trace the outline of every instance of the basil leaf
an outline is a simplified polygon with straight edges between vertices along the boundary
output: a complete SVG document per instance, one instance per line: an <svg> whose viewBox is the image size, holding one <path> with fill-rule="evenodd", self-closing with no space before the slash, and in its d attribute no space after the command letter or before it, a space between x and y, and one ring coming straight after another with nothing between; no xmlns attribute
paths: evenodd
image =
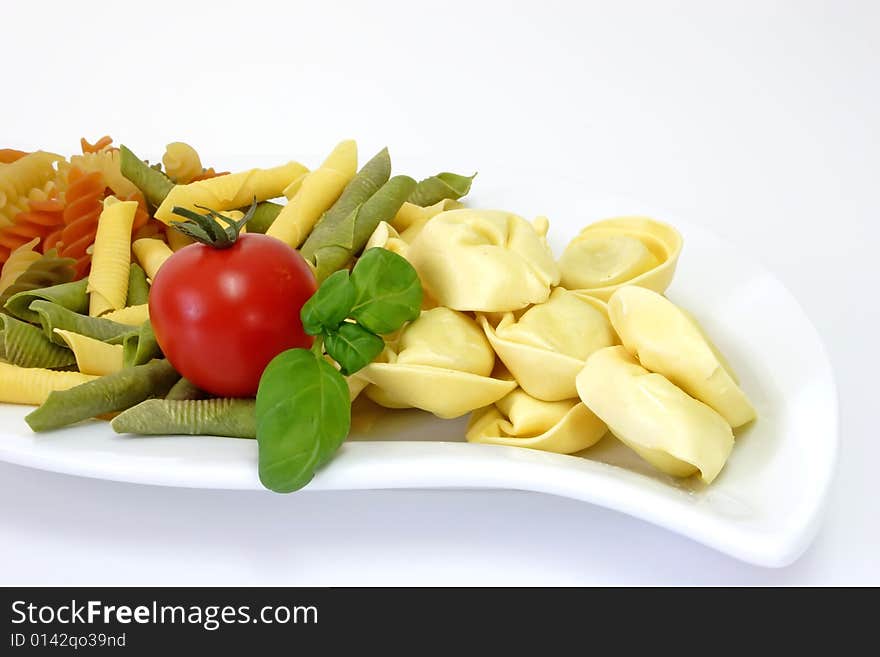
<svg viewBox="0 0 880 657"><path fill-rule="evenodd" d="M374 360L384 349L385 340L357 324L349 323L342 323L336 331L331 331L326 334L324 345L328 354L340 365L342 374L347 375L353 374Z"/></svg>
<svg viewBox="0 0 880 657"><path fill-rule="evenodd" d="M408 198L409 202L423 207L432 205L445 199L452 199L456 200L468 194L470 190L473 179L477 174L468 176L447 172L443 172L433 176L419 181L417 185Z"/></svg>
<svg viewBox="0 0 880 657"><path fill-rule="evenodd" d="M259 477L265 487L276 492L289 492L302 488L312 479L316 470L330 459L347 436L350 428L351 414L348 386L342 375L325 359L306 349L291 349L281 353L270 362L262 375L256 398L256 433L259 449Z"/></svg>
<svg viewBox="0 0 880 657"><path fill-rule="evenodd" d="M301 310L301 319L305 332L310 335L318 335L326 331L336 330L343 321L348 318L356 299L356 291L349 278L349 273L346 269L335 272L322 283L315 294L304 304Z"/></svg>
<svg viewBox="0 0 880 657"><path fill-rule="evenodd" d="M423 294L418 275L410 263L401 256L380 247L367 249L352 271L350 279L356 291L356 302L351 311L351 317L368 330L378 334L390 333L399 329L405 322L414 320L419 317Z"/></svg>

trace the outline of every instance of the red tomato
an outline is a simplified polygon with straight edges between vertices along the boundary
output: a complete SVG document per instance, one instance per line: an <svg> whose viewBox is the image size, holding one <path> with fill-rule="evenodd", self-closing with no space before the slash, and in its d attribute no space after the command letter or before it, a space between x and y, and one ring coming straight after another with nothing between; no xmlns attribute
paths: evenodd
<svg viewBox="0 0 880 657"><path fill-rule="evenodd" d="M186 246L167 259L156 276L149 294L150 318L159 346L177 371L199 388L218 396L233 397L255 396L263 370L275 355L290 348L311 346L313 339L302 330L300 309L316 290L315 278L305 261L294 249L274 238L259 234L242 234L231 248L219 249L199 243Z"/></svg>

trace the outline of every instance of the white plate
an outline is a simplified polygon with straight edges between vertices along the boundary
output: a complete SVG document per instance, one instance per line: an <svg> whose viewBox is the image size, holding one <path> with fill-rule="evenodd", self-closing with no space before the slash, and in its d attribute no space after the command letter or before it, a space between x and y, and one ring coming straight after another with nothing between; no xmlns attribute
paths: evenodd
<svg viewBox="0 0 880 657"><path fill-rule="evenodd" d="M741 433L729 462L712 487L704 488L659 474L610 437L578 457L501 446L471 445L463 442L464 420L442 421L414 410L390 414L365 434L354 435L309 486L309 490L420 488L498 488L527 490L559 495L609 507L671 529L745 561L767 566L784 566L798 557L815 534L834 467L837 445L837 396L831 368L816 330L781 283L768 272L697 225L626 200L579 198L579 187L558 180L512 189L481 174L473 206L504 206L530 217L542 212L551 218L551 242L557 254L582 225L598 219L621 214L647 214L674 223L685 236L685 249L669 297L693 311L732 362L759 412L759 421ZM92 422L43 435L33 435L22 419L30 409L0 404L0 460L70 474L136 483L199 488L260 489L256 466L256 443L247 440L188 437L133 438L114 435L105 423Z"/></svg>

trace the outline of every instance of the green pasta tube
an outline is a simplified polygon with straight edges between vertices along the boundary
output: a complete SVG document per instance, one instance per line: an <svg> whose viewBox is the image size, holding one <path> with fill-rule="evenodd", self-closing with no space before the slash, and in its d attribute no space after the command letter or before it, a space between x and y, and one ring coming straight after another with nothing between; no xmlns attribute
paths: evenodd
<svg viewBox="0 0 880 657"><path fill-rule="evenodd" d="M129 149L125 145L120 145L120 166L122 174L140 189L152 209L157 208L174 186L173 181L160 171L151 167L144 161L139 158Z"/></svg>
<svg viewBox="0 0 880 657"><path fill-rule="evenodd" d="M407 201L423 207L432 205L446 199L457 200L469 193L473 179L477 175L468 176L447 172L442 172L436 175L419 181Z"/></svg>
<svg viewBox="0 0 880 657"><path fill-rule="evenodd" d="M124 369L63 391L53 391L42 405L26 416L25 420L34 432L56 429L99 415L125 410L151 397L163 397L180 376L167 360L155 360L146 364Z"/></svg>
<svg viewBox="0 0 880 657"><path fill-rule="evenodd" d="M198 388L186 378L181 378L169 391L165 398L166 400L173 401L194 400L203 399L211 396L204 391Z"/></svg>
<svg viewBox="0 0 880 657"><path fill-rule="evenodd" d="M160 171L151 167L136 156L133 152L123 145L120 149L120 161L122 174L138 187L143 193L152 209L158 208L170 191L175 185L173 181ZM269 201L265 201L258 204L254 215L248 223L247 229L249 232L264 233L279 214L283 206ZM129 301L128 305L137 305ZM249 208L242 208L243 213Z"/></svg>
<svg viewBox="0 0 880 657"><path fill-rule="evenodd" d="M283 206L277 203L269 201L265 201L257 204L256 208L253 215L246 225L246 231L253 233L265 233L272 224L282 210ZM241 210L246 213L248 208Z"/></svg>
<svg viewBox="0 0 880 657"><path fill-rule="evenodd" d="M315 229L303 249L303 255L315 265L317 278L320 283L334 272L344 267L355 255L361 251L371 235L381 221L390 221L406 200L416 184L414 180L407 176L395 176L383 185L375 194L344 217L329 225L330 213ZM316 246L307 254L305 247L325 223L326 228L316 240Z"/></svg>
<svg viewBox="0 0 880 657"><path fill-rule="evenodd" d="M150 321L145 321L137 330L121 337L109 340L110 343L117 343L121 341L123 348L123 367L130 367L144 364L155 358L161 357L161 351L157 342Z"/></svg>
<svg viewBox="0 0 880 657"><path fill-rule="evenodd" d="M255 399L250 399L211 398L213 399L187 400L149 399L125 411L112 420L111 427L118 433L125 433L145 435L205 435L244 438L256 438Z"/></svg>
<svg viewBox="0 0 880 657"><path fill-rule="evenodd" d="M87 290L88 279L84 278L80 280L37 289L19 292L10 297L4 307L5 311L17 318L33 324L39 323L39 315L30 309L30 304L35 300L39 299L54 303L76 313L87 313L89 305Z"/></svg>
<svg viewBox="0 0 880 657"><path fill-rule="evenodd" d="M27 269L18 276L11 285L0 294L0 308L4 308L11 297L21 292L41 289L72 281L75 276L74 266L75 260L71 258L59 257L54 247L29 265Z"/></svg>
<svg viewBox="0 0 880 657"><path fill-rule="evenodd" d="M132 262L130 268L126 306L134 306L148 303L149 287L145 271L139 264Z"/></svg>
<svg viewBox="0 0 880 657"><path fill-rule="evenodd" d="M41 329L7 315L0 315L2 323L2 340L4 356L10 363L27 368L60 368L72 365L76 362L74 355L71 351L48 340Z"/></svg>
<svg viewBox="0 0 880 657"><path fill-rule="evenodd" d="M54 332L56 328L73 332L103 341L110 341L116 339L117 343L121 343L122 337L133 332L132 327L105 319L78 314L59 305L42 299L37 299L30 304L30 309L37 314L44 333L49 340L62 346L66 344L63 339Z"/></svg>
<svg viewBox="0 0 880 657"><path fill-rule="evenodd" d="M301 248L301 254L314 264L316 253L323 247L346 241L344 233L344 225L348 217L372 196L389 180L391 168L390 156L386 147L365 164L345 188L340 196L319 221Z"/></svg>

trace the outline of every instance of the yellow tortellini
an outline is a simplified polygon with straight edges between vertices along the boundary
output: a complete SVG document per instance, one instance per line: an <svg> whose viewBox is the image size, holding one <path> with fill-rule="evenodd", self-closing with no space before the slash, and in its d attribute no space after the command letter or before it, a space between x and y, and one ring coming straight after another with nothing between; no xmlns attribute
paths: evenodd
<svg viewBox="0 0 880 657"><path fill-rule="evenodd" d="M591 297L580 295L557 287L546 302L529 308L517 319L513 313L506 313L494 327L487 316L480 316L480 322L495 352L519 384L528 394L541 400L556 401L577 397L575 380L589 355L598 349L619 343L609 320L604 303Z"/></svg>
<svg viewBox="0 0 880 657"><path fill-rule="evenodd" d="M681 236L673 227L649 218L637 217L622 217L604 220L587 226L568 245L559 262L562 286L568 289L581 291L606 301L620 286L629 284L642 286L662 293L671 283L682 246Z"/></svg>
<svg viewBox="0 0 880 657"><path fill-rule="evenodd" d="M392 225L382 220L377 226L368 240L364 248L364 253L371 248L378 247L384 248L393 252L405 258L408 246L406 242Z"/></svg>
<svg viewBox="0 0 880 657"><path fill-rule="evenodd" d="M578 452L592 446L607 433L607 426L578 399L549 402L536 399L519 388L511 392L491 406L474 412L468 424L466 438L469 442L515 446L567 454Z"/></svg>
<svg viewBox="0 0 880 657"><path fill-rule="evenodd" d="M364 393L376 403L391 408L420 408L443 418L454 418L494 403L517 386L514 381L496 379L491 376L495 363L495 356L485 336L474 320L462 313L441 306L421 313L419 318L402 329L398 338L386 349L383 362L373 362L358 373L371 384Z"/></svg>
<svg viewBox="0 0 880 657"><path fill-rule="evenodd" d="M406 242L412 242L418 234L430 219L443 212L464 207L463 203L450 199L444 199L430 206L419 206L405 201L390 223Z"/></svg>
<svg viewBox="0 0 880 657"><path fill-rule="evenodd" d="M440 305L460 311L502 312L519 310L529 305L546 301L552 287L559 283L559 269L546 242L547 220L537 220L534 226L521 217L504 211L488 210L458 209L440 213L429 220L408 247L406 256L418 273L425 289Z"/></svg>
<svg viewBox="0 0 880 657"><path fill-rule="evenodd" d="M705 335L700 326L687 314L663 296L645 288L626 286L613 294L608 304L611 321L623 344L645 368L663 375L690 395L715 409L734 428L755 419L755 411L723 357Z"/></svg>
<svg viewBox="0 0 880 657"><path fill-rule="evenodd" d="M677 477L688 477L698 472L705 483L712 483L723 467L733 446L734 438L730 425L712 408L690 396L660 374L650 372L641 366L623 346L612 346L595 352L588 359L584 368L577 378L577 390L583 403L607 424L612 433L646 460L662 471Z"/></svg>

